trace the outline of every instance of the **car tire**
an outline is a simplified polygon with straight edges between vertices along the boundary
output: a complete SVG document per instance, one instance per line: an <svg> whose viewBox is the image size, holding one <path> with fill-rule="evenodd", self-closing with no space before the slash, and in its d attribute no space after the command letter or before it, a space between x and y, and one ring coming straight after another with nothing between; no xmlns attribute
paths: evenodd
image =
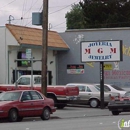
<svg viewBox="0 0 130 130"><path fill-rule="evenodd" d="M18 122L21 122L23 119L23 117L18 117Z"/></svg>
<svg viewBox="0 0 130 130"><path fill-rule="evenodd" d="M43 120L49 120L50 118L50 110L47 106L46 109L45 107L42 113L41 118Z"/></svg>
<svg viewBox="0 0 130 130"><path fill-rule="evenodd" d="M16 109L11 109L9 112L8 118L10 122L17 122L18 120L18 113Z"/></svg>
<svg viewBox="0 0 130 130"><path fill-rule="evenodd" d="M97 108L99 105L99 101L96 99L91 99L90 102L90 107L93 108Z"/></svg>
<svg viewBox="0 0 130 130"><path fill-rule="evenodd" d="M60 104L58 105L57 106L58 109L62 109L67 105L65 104Z"/></svg>
<svg viewBox="0 0 130 130"><path fill-rule="evenodd" d="M119 112L117 111L112 111L112 114L115 115L119 115Z"/></svg>

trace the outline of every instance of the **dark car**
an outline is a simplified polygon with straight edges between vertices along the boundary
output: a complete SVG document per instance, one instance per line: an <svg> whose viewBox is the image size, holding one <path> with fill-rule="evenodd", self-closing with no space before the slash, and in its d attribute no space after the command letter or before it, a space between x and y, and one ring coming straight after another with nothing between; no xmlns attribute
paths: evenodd
<svg viewBox="0 0 130 130"><path fill-rule="evenodd" d="M123 97L115 100L110 101L108 105L108 109L112 112L113 115L119 115L119 113L124 112L130 112L130 91L128 92L126 92Z"/></svg>
<svg viewBox="0 0 130 130"><path fill-rule="evenodd" d="M48 98L47 99L44 95L37 91L33 90L16 90L14 91L10 91L1 93L0 96L0 118L9 118L7 119L11 122L22 121L23 118L26 117L41 117L42 120L46 120L50 119L50 114L51 114L56 111L55 107L54 106L54 101L52 99Z"/></svg>

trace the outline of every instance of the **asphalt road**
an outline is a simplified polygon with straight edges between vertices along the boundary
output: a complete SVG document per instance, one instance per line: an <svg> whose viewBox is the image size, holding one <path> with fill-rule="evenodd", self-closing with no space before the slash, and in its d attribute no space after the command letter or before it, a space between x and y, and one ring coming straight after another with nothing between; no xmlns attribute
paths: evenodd
<svg viewBox="0 0 130 130"><path fill-rule="evenodd" d="M130 113L123 113L118 116L112 116L108 109L105 109L101 110L100 108L94 109L89 108L85 107L67 107L63 110L57 110L52 116L51 114L51 119L47 121L43 121L39 118L27 118L25 119L21 122L14 123L10 123L5 121L0 123L0 130L119 130L118 127L118 121L123 118L126 121L130 120ZM129 128L125 128L122 130L130 130L130 126Z"/></svg>

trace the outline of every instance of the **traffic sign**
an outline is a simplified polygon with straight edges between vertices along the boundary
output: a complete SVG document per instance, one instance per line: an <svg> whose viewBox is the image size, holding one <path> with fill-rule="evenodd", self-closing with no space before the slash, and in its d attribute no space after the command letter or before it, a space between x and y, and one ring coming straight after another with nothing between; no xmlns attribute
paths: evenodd
<svg viewBox="0 0 130 130"><path fill-rule="evenodd" d="M26 49L26 57L27 59L31 59L32 57L32 50L30 49Z"/></svg>

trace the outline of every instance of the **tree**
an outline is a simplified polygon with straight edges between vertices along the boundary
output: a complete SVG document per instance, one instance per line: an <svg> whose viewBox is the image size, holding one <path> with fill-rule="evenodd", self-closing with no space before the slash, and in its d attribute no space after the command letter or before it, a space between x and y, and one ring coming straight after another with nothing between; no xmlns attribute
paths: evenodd
<svg viewBox="0 0 130 130"><path fill-rule="evenodd" d="M83 0L83 1L76 5L77 6L72 6L72 10L68 13L66 14L67 22L67 29L72 29L79 28L77 29L88 28L102 28L119 27L130 27L130 1L128 0ZM77 13L78 12L80 13Z"/></svg>
<svg viewBox="0 0 130 130"><path fill-rule="evenodd" d="M85 28L84 25L85 25L84 22L84 18L81 6L78 4L74 4L70 7L72 8L69 13L68 11L66 15L65 16L65 17L67 20L67 29L84 29Z"/></svg>

